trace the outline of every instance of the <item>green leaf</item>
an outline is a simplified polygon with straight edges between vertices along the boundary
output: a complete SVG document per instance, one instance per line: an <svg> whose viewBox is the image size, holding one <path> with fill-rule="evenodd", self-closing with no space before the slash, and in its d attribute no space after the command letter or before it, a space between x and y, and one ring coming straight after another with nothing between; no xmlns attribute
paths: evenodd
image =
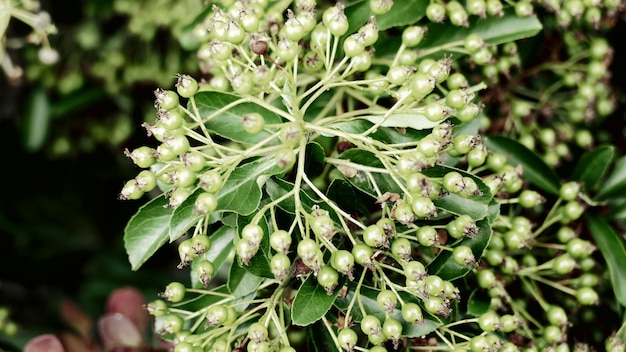
<svg viewBox="0 0 626 352"><path fill-rule="evenodd" d="M400 309L396 308L390 316L401 322L403 327L403 335L409 337L418 337L426 335L437 329L441 325L441 321L437 318L431 315L423 309L424 322L420 324L413 324L405 321L402 317ZM377 295L381 290L366 286L361 286L359 293L366 314L377 316L382 322L388 314L377 305ZM338 309L343 310L347 308L354 296L356 287L354 283L348 283L349 290L345 297L338 297L335 304ZM399 292L402 299L406 302L416 303L422 306L422 302L413 295L403 292ZM353 309L351 315L355 322L360 322L363 317L360 309Z"/></svg>
<svg viewBox="0 0 626 352"><path fill-rule="evenodd" d="M48 96L43 88L37 88L32 92L28 98L28 102L24 116L22 130L22 142L26 150L32 152L40 150L43 146L48 133L50 121L50 104Z"/></svg>
<svg viewBox="0 0 626 352"><path fill-rule="evenodd" d="M233 239L235 235L236 231L233 227L227 226L221 226L218 230L209 235L211 242L211 247L204 253L204 258L210 261L214 264L216 270L220 268L230 255L232 248Z"/></svg>
<svg viewBox="0 0 626 352"><path fill-rule="evenodd" d="M608 207L610 208L610 212L607 216L608 219L617 220L626 219L626 198L622 197L616 198L611 197L607 202Z"/></svg>
<svg viewBox="0 0 626 352"><path fill-rule="evenodd" d="M183 27L178 36L178 41L183 49L190 51L195 50L200 46L200 42L195 38L194 31L196 26L202 23L212 11L212 6L206 6L201 12L196 15L194 19Z"/></svg>
<svg viewBox="0 0 626 352"><path fill-rule="evenodd" d="M323 321L319 321L314 324L307 327L307 351L316 352L338 352L340 351L333 341L333 340L328 330Z"/></svg>
<svg viewBox="0 0 626 352"><path fill-rule="evenodd" d="M601 180L612 161L614 154L614 146L602 146L589 151L582 155L570 177L572 180L576 180L584 183L584 189L590 190Z"/></svg>
<svg viewBox="0 0 626 352"><path fill-rule="evenodd" d="M326 192L327 197L336 203L340 208L349 213L357 212L361 214L367 214L368 210L367 206L368 202L363 198L367 197L361 193L357 193L348 181L341 178L337 178L332 181Z"/></svg>
<svg viewBox="0 0 626 352"><path fill-rule="evenodd" d="M305 156L305 172L308 177L312 178L320 174L324 167L325 163L324 163L326 155L324 149L319 143L315 142L309 142L306 147Z"/></svg>
<svg viewBox="0 0 626 352"><path fill-rule="evenodd" d="M377 129L374 133L370 134L369 137L381 142L388 144L414 142L421 139L431 131L417 130L411 129L404 131L394 128L382 127ZM359 119L352 119L350 120L346 120L330 123L327 127L339 130L347 133L360 134L370 129L373 125L370 121Z"/></svg>
<svg viewBox="0 0 626 352"><path fill-rule="evenodd" d="M439 122L434 122L427 119L424 115L418 114L394 113L383 120L384 115L364 115L359 117L367 120L375 124L383 121L380 126L387 127L412 128L412 129L419 130L431 129L441 123Z"/></svg>
<svg viewBox="0 0 626 352"><path fill-rule="evenodd" d="M216 274L227 260L233 251L233 240L236 231L233 227L225 226L221 226L218 230L210 234L211 245L208 251L203 255L201 259L205 259L209 261L213 264ZM192 286L195 288L201 288L203 286L194 270L196 264L200 261L197 257L192 263L191 278Z"/></svg>
<svg viewBox="0 0 626 352"><path fill-rule="evenodd" d="M302 326L306 326L311 324L320 319L332 306L340 290L336 289L332 295L328 295L325 289L320 285L318 285L316 277L311 274L306 279L299 288L292 305L292 320L295 325Z"/></svg>
<svg viewBox="0 0 626 352"><path fill-rule="evenodd" d="M594 214L589 214L585 216L588 229L592 236L597 247L608 265L612 285L615 296L617 300L622 306L626 306L626 250L622 239L604 219Z"/></svg>
<svg viewBox="0 0 626 352"><path fill-rule="evenodd" d="M283 196L294 188L294 184L285 180L276 178L270 178L266 184L266 191L272 200L274 201ZM307 191L300 189L300 198L305 209L310 209L317 204L329 211L331 208L324 208L323 202L315 200L314 195ZM278 203L278 207L290 214L295 214L295 197L289 197Z"/></svg>
<svg viewBox="0 0 626 352"><path fill-rule="evenodd" d="M282 122L282 118L273 112L253 103L245 102L245 99L233 94L211 91L203 91L195 94L195 101L200 115L203 119L230 104L240 100L241 102L218 114L204 123L207 129L214 132L219 135L234 141L251 144L255 144L271 136L273 133L266 129L256 134L250 134L243 129L242 119L245 114L256 112L262 115L267 125L272 124L278 124ZM191 100L188 104L188 109L193 112L194 110Z"/></svg>
<svg viewBox="0 0 626 352"><path fill-rule="evenodd" d="M623 156L617 160L611 172L607 178L602 184L599 189L596 195L596 198L603 199L610 195L618 193L622 193L623 190L626 189L626 156Z"/></svg>
<svg viewBox="0 0 626 352"><path fill-rule="evenodd" d="M461 266L455 263L451 257L453 252L449 251L441 251L437 256L427 267L429 274L437 275L446 280L452 280L460 278L468 274L474 268L471 266ZM492 229L488 219L484 219L475 223L479 229L477 236L474 239L466 237L456 242L453 246L465 245L471 248L476 260L480 259L492 236Z"/></svg>
<svg viewBox="0 0 626 352"><path fill-rule="evenodd" d="M553 169L548 166L539 156L520 143L507 137L494 135L485 138L489 151L500 153L506 156L508 164L515 166L520 165L523 167L523 178L535 186L545 191L554 195L558 195L560 188L560 182L559 178Z"/></svg>
<svg viewBox="0 0 626 352"><path fill-rule="evenodd" d="M467 36L471 34L479 34L487 43L495 45L515 41L533 36L540 32L543 27L537 16L520 17L516 15L512 6L504 10L504 16L489 16L483 19L475 16L470 16L469 28L452 25L448 23L432 23L428 24L428 32L418 47L420 49L434 48L451 42L460 41L464 41Z"/></svg>
<svg viewBox="0 0 626 352"><path fill-rule="evenodd" d="M197 214L193 212L195 202L198 196L204 191L198 188L181 204L174 210L170 220L170 225L169 239L171 243L176 240L181 236L186 233L189 229L197 224L199 220L205 216L204 214Z"/></svg>
<svg viewBox="0 0 626 352"><path fill-rule="evenodd" d="M141 207L135 215L130 219L125 228L124 233L124 243L126 251L128 255L132 270L136 270L158 250L168 239L169 226L170 218L172 213L171 209L164 207L168 204L168 200L163 195L150 201Z"/></svg>
<svg viewBox="0 0 626 352"><path fill-rule="evenodd" d="M359 29L363 25L367 22L371 15L371 11L369 5L369 1L365 0L360 0L352 3L346 7L344 12L349 22L349 26L348 30L346 34L351 34Z"/></svg>
<svg viewBox="0 0 626 352"><path fill-rule="evenodd" d="M232 262L229 274L227 285L230 292L233 296L237 297L241 297L250 294L255 291L256 291L259 286L265 279L262 277L257 276L251 273L243 268L239 266L237 262Z"/></svg>
<svg viewBox="0 0 626 352"><path fill-rule="evenodd" d="M416 1L405 0L401 1L395 1L391 9L385 14L375 16L377 25L379 30L383 31L390 28L395 27L413 24L417 22L424 17L428 3L427 1Z"/></svg>
<svg viewBox="0 0 626 352"><path fill-rule="evenodd" d="M269 237L270 229L266 218L262 217L258 223L261 227L266 235L262 239L260 246L255 256L252 257L248 265L241 263L241 267L252 274L260 277L275 278L271 271L270 262L273 255L270 248ZM237 220L238 233L237 240L239 240L241 231L243 227L251 222L252 217L247 217L239 216Z"/></svg>
<svg viewBox="0 0 626 352"><path fill-rule="evenodd" d="M483 293L483 290L475 289L470 295L468 299L467 306L467 313L474 316L479 316L483 314L489 310L490 306L490 298Z"/></svg>
<svg viewBox="0 0 626 352"><path fill-rule="evenodd" d="M480 220L486 217L489 213L489 205L492 199L491 193L489 189L480 178L463 170L441 165L437 165L422 171L423 174L430 177L438 178L442 177L449 172L454 171L458 172L463 176L473 178L482 194L468 198L464 198L455 194L449 194L434 201L434 203L438 208L453 214L460 215L465 214L470 216L475 220Z"/></svg>
<svg viewBox="0 0 626 352"><path fill-rule="evenodd" d="M230 175L224 184L218 195L218 206L217 211L231 211L243 215L249 215L258 208L262 194L260 187L266 182L259 182L270 176L276 175L285 171L281 167L277 165L273 157L268 156L237 167Z"/></svg>
<svg viewBox="0 0 626 352"><path fill-rule="evenodd" d="M376 23L379 30L383 31L393 27L397 27L416 23L424 16L428 2L424 1L418 1L405 0L401 1L395 1L392 7L387 13L379 15L375 15ZM350 24L348 34L352 33L367 22L372 15L369 3L369 1L357 1L346 7L345 12Z"/></svg>
<svg viewBox="0 0 626 352"><path fill-rule="evenodd" d="M215 212L210 215L209 223L213 223L221 217L220 213L229 211L244 215L248 215L258 208L262 195L261 189L264 177L275 175L285 171L276 165L274 159L270 157L265 157L236 168L231 174L224 184L218 195L218 206ZM207 215L203 214L198 214L194 212L194 204L199 195L205 191L201 189L197 189L180 205L175 210L172 216L170 224L170 242L173 242L181 236L201 219Z"/></svg>
<svg viewBox="0 0 626 352"><path fill-rule="evenodd" d="M359 170L354 177L346 177L346 180L358 189L374 198L379 197L372 182L372 178L377 185L379 190L383 193L388 192L400 194L401 190L392 178L386 174L371 172L371 180L364 171ZM384 167L382 163L373 153L355 148L344 151L339 157L342 159L348 160L356 164L379 168L383 168Z"/></svg>

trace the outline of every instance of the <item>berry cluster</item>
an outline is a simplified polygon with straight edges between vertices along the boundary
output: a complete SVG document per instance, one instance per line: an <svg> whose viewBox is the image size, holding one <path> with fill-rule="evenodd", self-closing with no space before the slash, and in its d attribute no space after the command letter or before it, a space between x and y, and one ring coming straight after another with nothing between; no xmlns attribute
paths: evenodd
<svg viewBox="0 0 626 352"><path fill-rule="evenodd" d="M142 171L122 187L120 199L139 199L149 192L161 193L143 210L170 219L163 240L178 241L179 268L191 267L191 287L174 281L147 308L154 317L157 333L174 343L176 351L292 351L302 345L298 327L316 328L336 349L381 351L400 348L490 351L567 347L567 317L558 303L546 300L538 286L545 285L582 306L597 304L592 254L596 248L568 226L584 212L579 183L566 183L545 219L530 221L530 214L544 205L547 199L524 182L522 167L512 165L508 155L488 149L488 138L480 134L484 108L476 96L487 84L470 80L458 69L457 57L465 54L474 65L487 67L500 52L498 69L519 63L515 42L493 45L471 30L462 39L422 48L428 35L448 17L453 26L471 27L468 16L531 16L532 5L519 0L512 13L498 1L430 3L424 12L429 22L396 25L397 32L379 30L378 23L388 21L393 10L393 1L375 0L366 2L367 18L347 17L352 10L340 2L324 8L313 1L221 1L213 7L194 29L200 66L209 79L198 81L186 74L179 75L174 89L155 89L156 120L143 126L160 143L155 147L144 146L125 152ZM234 257L224 284L214 282L232 252ZM486 304L466 316L457 307L478 302L488 296ZM377 44L384 37L398 45L391 54ZM545 312L546 320L533 316L532 303ZM126 245L133 248L144 243L131 243L137 236L130 234ZM563 224L556 238L550 237L556 223ZM527 256L529 248L538 248L541 255ZM520 289L533 299L524 300L516 293Z"/></svg>

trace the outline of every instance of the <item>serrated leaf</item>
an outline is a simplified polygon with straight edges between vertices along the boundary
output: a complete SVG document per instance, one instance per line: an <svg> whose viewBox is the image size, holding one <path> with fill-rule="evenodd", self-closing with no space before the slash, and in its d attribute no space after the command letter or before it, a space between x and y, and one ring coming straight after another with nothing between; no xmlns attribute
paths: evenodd
<svg viewBox="0 0 626 352"><path fill-rule="evenodd" d="M611 279L611 284L614 293L617 300L622 306L626 306L626 251L623 241L610 225L602 218L594 214L589 214L585 217L588 229L592 236L597 247L600 251L608 266Z"/></svg>
<svg viewBox="0 0 626 352"><path fill-rule="evenodd" d="M270 157L265 157L237 167L230 175L224 184L218 195L218 206L216 211L230 211L235 212L241 215L250 215L259 205L262 194L258 180L262 177L267 177L283 173L284 169L277 165L274 158Z"/></svg>
<svg viewBox="0 0 626 352"><path fill-rule="evenodd" d="M493 136L485 137L487 146L490 151L500 153L507 157L507 163L514 166L521 165L523 168L523 178L535 186L551 194L558 195L560 188L560 182L559 178L553 169L548 166L539 156L520 143L507 137L494 135Z"/></svg>
<svg viewBox="0 0 626 352"><path fill-rule="evenodd" d="M240 103L216 115L204 124L207 129L221 136L234 141L251 144L257 143L271 136L271 132L267 129L255 134L251 134L244 130L242 122L244 115L255 112L263 116L266 125L274 124L278 124L282 122L282 118L273 112L253 103L243 101L241 97L234 94L212 91L203 91L197 93L194 97L196 105L199 111L200 115L203 119L207 117L226 106L241 99ZM194 112L191 100L188 104L188 109Z"/></svg>
<svg viewBox="0 0 626 352"><path fill-rule="evenodd" d="M326 291L322 286L318 284L315 276L310 274L299 288L292 305L292 318L293 324L300 326L307 326L322 318L332 306L340 290L336 288L332 295L328 295Z"/></svg>
<svg viewBox="0 0 626 352"><path fill-rule="evenodd" d="M603 199L610 195L618 193L626 189L626 156L621 156L615 163L612 170L606 180L602 184L596 194L596 198Z"/></svg>
<svg viewBox="0 0 626 352"><path fill-rule="evenodd" d="M585 153L582 155L570 177L572 180L576 180L584 183L584 190L590 190L601 180L612 161L614 154L614 146L601 146Z"/></svg>
<svg viewBox="0 0 626 352"><path fill-rule="evenodd" d="M441 276L442 279L451 281L462 277L468 274L473 268L472 266L459 266L452 258L452 251L441 251L437 256L427 267L429 274ZM455 243L453 247L464 245L470 247L474 256L477 261L480 259L492 236L492 229L488 219L484 219L476 222L479 230L477 236L474 238L470 238L466 237Z"/></svg>
<svg viewBox="0 0 626 352"><path fill-rule="evenodd" d="M428 334L435 330L442 325L441 321L437 318L431 315L423 309L424 323L414 324L405 321L402 317L400 309L396 308L390 316L401 322L403 327L403 336L412 337L420 337ZM359 293L366 314L375 316L383 322L388 314L378 306L377 299L377 295L381 290L366 286L361 286ZM338 309L345 310L349 305L355 294L355 283L348 283L348 292L346 296L337 298L335 304ZM406 302L418 303L421 307L422 302L418 300L416 296L403 292L399 292L402 299ZM350 313L355 322L360 322L364 316L359 309L355 309Z"/></svg>
<svg viewBox="0 0 626 352"><path fill-rule="evenodd" d="M480 178L463 170L441 165L437 165L422 171L423 174L430 177L438 178L442 177L449 172L454 171L459 172L462 176L472 178L476 183L481 194L473 196L468 198L464 198L456 194L448 194L434 201L434 203L438 208L453 214L460 215L465 214L470 216L475 220L480 220L486 217L489 213L489 205L493 197L489 189Z"/></svg>
<svg viewBox="0 0 626 352"><path fill-rule="evenodd" d="M418 114L394 113L386 118L382 115L364 115L359 117L367 120L375 124L382 121L381 126L385 127L408 128L419 130L431 129L441 123L439 122L434 122L427 119L424 115Z"/></svg>
<svg viewBox="0 0 626 352"><path fill-rule="evenodd" d="M164 206L168 204L168 200L163 195L155 198L139 208L138 212L130 219L125 228L124 233L124 243L126 251L128 255L132 270L136 270L158 250L162 246L168 241L169 224L172 210Z"/></svg>
<svg viewBox="0 0 626 352"><path fill-rule="evenodd" d="M214 213L210 214L209 223L213 223L221 217L220 213L229 212L233 212L243 215L249 215L257 208L260 202L262 195L261 187L263 178L278 174L285 171L276 164L273 158L266 157L237 167L231 174L224 184L218 195L218 206ZM170 241L172 242L181 236L201 219L207 215L204 214L198 214L194 212L194 204L199 195L204 192L202 189L197 189L180 205L175 209L170 222Z"/></svg>
<svg viewBox="0 0 626 352"><path fill-rule="evenodd" d="M380 173L370 172L371 178L364 172L359 170L354 177L346 177L346 180L358 189L374 198L378 198L378 195L371 179L373 179L381 193L390 192L400 194L401 190L394 180L389 175ZM351 161L353 163L366 166L380 168L384 167L382 163L373 153L355 148L347 150L340 155L339 158Z"/></svg>

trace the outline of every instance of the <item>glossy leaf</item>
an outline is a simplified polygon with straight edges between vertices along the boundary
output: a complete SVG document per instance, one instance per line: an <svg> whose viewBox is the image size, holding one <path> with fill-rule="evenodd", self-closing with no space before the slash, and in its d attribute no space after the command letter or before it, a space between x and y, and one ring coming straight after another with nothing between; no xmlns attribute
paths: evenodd
<svg viewBox="0 0 626 352"><path fill-rule="evenodd" d="M263 277L256 276L243 268L239 266L237 262L232 262L229 274L227 285L230 292L233 296L237 297L241 297L249 294L257 290L257 289L264 279Z"/></svg>
<svg viewBox="0 0 626 352"><path fill-rule="evenodd" d="M316 352L338 352L340 351L333 341L333 338L331 337L327 328L322 320L307 327L307 351Z"/></svg>
<svg viewBox="0 0 626 352"><path fill-rule="evenodd" d="M626 219L626 198L622 197L617 198L610 198L607 202L608 207L610 208L610 212L607 217L613 220L617 220Z"/></svg>
<svg viewBox="0 0 626 352"><path fill-rule="evenodd" d="M426 335L437 329L441 325L441 321L437 318L431 315L423 309L424 321L419 324L414 324L407 322L402 318L401 311L398 306L390 316L401 322L403 327L403 336L412 337L418 337ZM378 289L366 286L361 286L359 292L364 309L366 314L378 317L383 322L387 313L378 306L376 299L380 290ZM355 286L353 282L348 284L349 289L346 296L337 298L335 305L338 309L343 310L347 308L354 296L355 292ZM399 292L402 299L406 302L416 303L421 305L421 302L413 295L403 292ZM351 315L355 322L360 322L363 317L360 309L353 309Z"/></svg>
<svg viewBox="0 0 626 352"><path fill-rule="evenodd" d="M385 14L375 16L378 29L382 31L390 28L395 27L413 24L417 22L425 16L426 8L429 2L423 1L408 1L394 1L392 8Z"/></svg>
<svg viewBox="0 0 626 352"><path fill-rule="evenodd" d="M204 214L198 214L194 212L195 202L199 195L204 192L202 189L198 188L181 204L175 209L170 220L170 242L174 241L187 232L191 228L197 224L200 219L201 219L207 216ZM222 219L222 214L219 209L208 216L207 224L212 224Z"/></svg>
<svg viewBox="0 0 626 352"><path fill-rule="evenodd" d="M488 187L484 184L480 178L463 170L444 166L435 166L422 171L423 174L430 177L438 178L442 177L449 172L454 171L458 172L465 177L471 177L476 183L481 193L480 195L464 198L455 194L449 194L434 201L434 204L440 209L456 215L460 215L465 214L470 216L475 220L480 220L486 217L489 213L489 205L492 199L491 193Z"/></svg>
<svg viewBox="0 0 626 352"><path fill-rule="evenodd" d="M441 122L434 122L427 119L424 115L418 114L394 113L384 119L384 115L366 115L358 117L367 120L375 124L382 122L380 126L387 127L412 128L412 129L419 130L431 129L439 124Z"/></svg>
<svg viewBox="0 0 626 352"><path fill-rule="evenodd" d="M601 185L596 195L596 198L603 199L610 195L622 192L626 187L626 156L621 156L615 163L612 170L606 179Z"/></svg>
<svg viewBox="0 0 626 352"><path fill-rule="evenodd" d="M452 280L460 278L468 274L473 268L472 266L459 266L452 258L452 251L441 251L437 256L427 267L429 274L437 275L446 280ZM466 237L455 243L453 247L460 245L464 245L470 247L477 261L480 259L492 236L492 229L488 219L483 219L483 220L475 222L479 229L477 236L474 239Z"/></svg>
<svg viewBox="0 0 626 352"><path fill-rule="evenodd" d="M268 177L285 171L277 166L273 158L266 157L243 165L236 168L231 174L224 184L218 195L218 205L216 210L209 218L209 223L213 223L220 219L220 213L227 212L234 212L243 215L250 215L258 206L262 197L261 184L264 177ZM203 214L198 214L194 212L194 204L199 195L204 192L202 189L196 189L180 206L176 208L172 216L170 224L170 242L173 242L181 236L201 219L207 215Z"/></svg>
<svg viewBox="0 0 626 352"><path fill-rule="evenodd" d="M591 190L602 178L613 160L614 152L615 148L612 146L601 146L582 155L570 177L573 179L584 183L584 189Z"/></svg>
<svg viewBox="0 0 626 352"><path fill-rule="evenodd" d="M195 202L198 197L203 191L202 189L197 189L181 204L173 212L170 222L170 242L173 242L183 235L188 230L197 224L199 220L206 215L201 214L197 214L193 212Z"/></svg>
<svg viewBox="0 0 626 352"><path fill-rule="evenodd" d="M323 147L319 143L315 142L309 142L307 145L305 155L305 173L311 178L315 177L321 173L324 167L324 161L326 156Z"/></svg>
<svg viewBox="0 0 626 352"><path fill-rule="evenodd" d="M294 188L294 184L285 180L276 178L270 178L266 184L266 191L272 200L276 200ZM300 199L305 209L311 209L314 205L318 204L323 208L325 208L324 204L316 200L315 199L313 194L308 191L300 190ZM289 197L278 203L278 207L291 214L295 214L295 202L294 197Z"/></svg>
<svg viewBox="0 0 626 352"><path fill-rule="evenodd" d="M259 181L267 177L284 172L277 164L272 156L262 158L246 164L238 166L230 175L224 184L218 195L218 206L216 211L231 211L243 215L250 215L259 205L262 194L260 187L263 186Z"/></svg>
<svg viewBox="0 0 626 352"><path fill-rule="evenodd" d="M368 136L378 141L390 144L399 143L414 142L422 138L431 131L417 130L411 129L405 130L387 127L380 127L373 133ZM345 120L331 123L327 127L339 130L347 133L360 134L366 131L374 125L369 121L361 119L353 119L351 120Z"/></svg>
<svg viewBox="0 0 626 352"><path fill-rule="evenodd" d="M476 288L470 295L467 304L467 313L474 316L479 316L483 314L489 310L490 306L490 298L484 294L482 290Z"/></svg>
<svg viewBox="0 0 626 352"><path fill-rule="evenodd" d="M617 300L622 306L626 306L626 250L622 239L605 219L593 214L586 215L586 222L588 229L592 236L597 247L608 265L613 291Z"/></svg>
<svg viewBox="0 0 626 352"><path fill-rule="evenodd" d="M238 142L254 144L268 138L272 133L268 130L264 130L256 134L251 134L244 130L242 123L244 115L249 113L256 112L262 115L266 124L278 124L282 122L281 117L270 111L254 103L246 102L240 97L233 94L211 91L203 91L195 94L195 101L201 117L204 119L224 107L241 99L240 103L218 114L204 123L207 129L221 136ZM188 109L193 112L193 108L191 101L188 104Z"/></svg>
<svg viewBox="0 0 626 352"><path fill-rule="evenodd" d="M489 16L483 19L474 16L470 16L469 27L455 26L448 23L430 23L428 26L428 34L420 44L419 48L423 49L432 48L456 41L462 41L470 34L479 34L488 44L500 44L518 40L534 36L542 30L543 26L536 16L521 17L516 15L512 6L504 10L504 16Z"/></svg>
<svg viewBox="0 0 626 352"><path fill-rule="evenodd" d="M560 189L560 181L554 170L547 165L540 157L520 143L507 137L494 135L485 138L489 151L500 153L507 157L507 162L511 165L515 166L520 165L523 167L523 178L535 186L546 192L557 195Z"/></svg>
<svg viewBox="0 0 626 352"><path fill-rule="evenodd" d="M383 164L375 155L370 152L354 148L353 149L349 149L341 154L339 158L351 161L353 163L370 167L383 168ZM346 180L358 189L374 198L379 197L371 180L364 171L359 170L354 177L350 177L346 176ZM392 178L388 175L380 173L370 172L371 177L377 185L381 193L389 192L401 194L401 190Z"/></svg>
<svg viewBox="0 0 626 352"><path fill-rule="evenodd" d="M172 210L164 207L168 204L168 200L163 195L155 198L139 208L138 212L130 219L125 228L124 235L124 243L126 251L128 255L132 270L136 270L158 250L162 246L166 243L169 237L169 224Z"/></svg>
<svg viewBox="0 0 626 352"><path fill-rule="evenodd" d="M367 197L361 193L357 193L350 183L344 179L338 178L332 181L326 192L327 197L333 201L342 209L349 213L356 211L362 214L366 214L368 211L366 204L368 203L363 199Z"/></svg>
<svg viewBox="0 0 626 352"><path fill-rule="evenodd" d="M310 274L299 288L292 305L292 320L295 325L302 326L306 326L315 322L325 315L327 311L331 308L340 290L336 288L332 295L328 295L326 291L322 286L318 284L315 276Z"/></svg>

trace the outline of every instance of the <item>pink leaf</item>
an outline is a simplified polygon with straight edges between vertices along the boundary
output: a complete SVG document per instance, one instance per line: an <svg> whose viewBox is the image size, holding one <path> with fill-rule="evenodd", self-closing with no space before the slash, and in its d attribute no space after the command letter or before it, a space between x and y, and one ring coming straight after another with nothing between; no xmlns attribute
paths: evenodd
<svg viewBox="0 0 626 352"><path fill-rule="evenodd" d="M131 320L142 335L146 332L149 326L150 318L144 307L146 302L140 291L132 287L125 287L114 290L110 294L107 303L107 313L120 313Z"/></svg>
<svg viewBox="0 0 626 352"><path fill-rule="evenodd" d="M104 344L105 349L116 347L138 347L142 345L142 336L133 322L128 318L120 313L109 313L100 318L98 322L98 327L100 335Z"/></svg>
<svg viewBox="0 0 626 352"><path fill-rule="evenodd" d="M35 337L28 342L24 348L23 352L65 352L65 350L59 339L55 335L51 334L46 334Z"/></svg>

